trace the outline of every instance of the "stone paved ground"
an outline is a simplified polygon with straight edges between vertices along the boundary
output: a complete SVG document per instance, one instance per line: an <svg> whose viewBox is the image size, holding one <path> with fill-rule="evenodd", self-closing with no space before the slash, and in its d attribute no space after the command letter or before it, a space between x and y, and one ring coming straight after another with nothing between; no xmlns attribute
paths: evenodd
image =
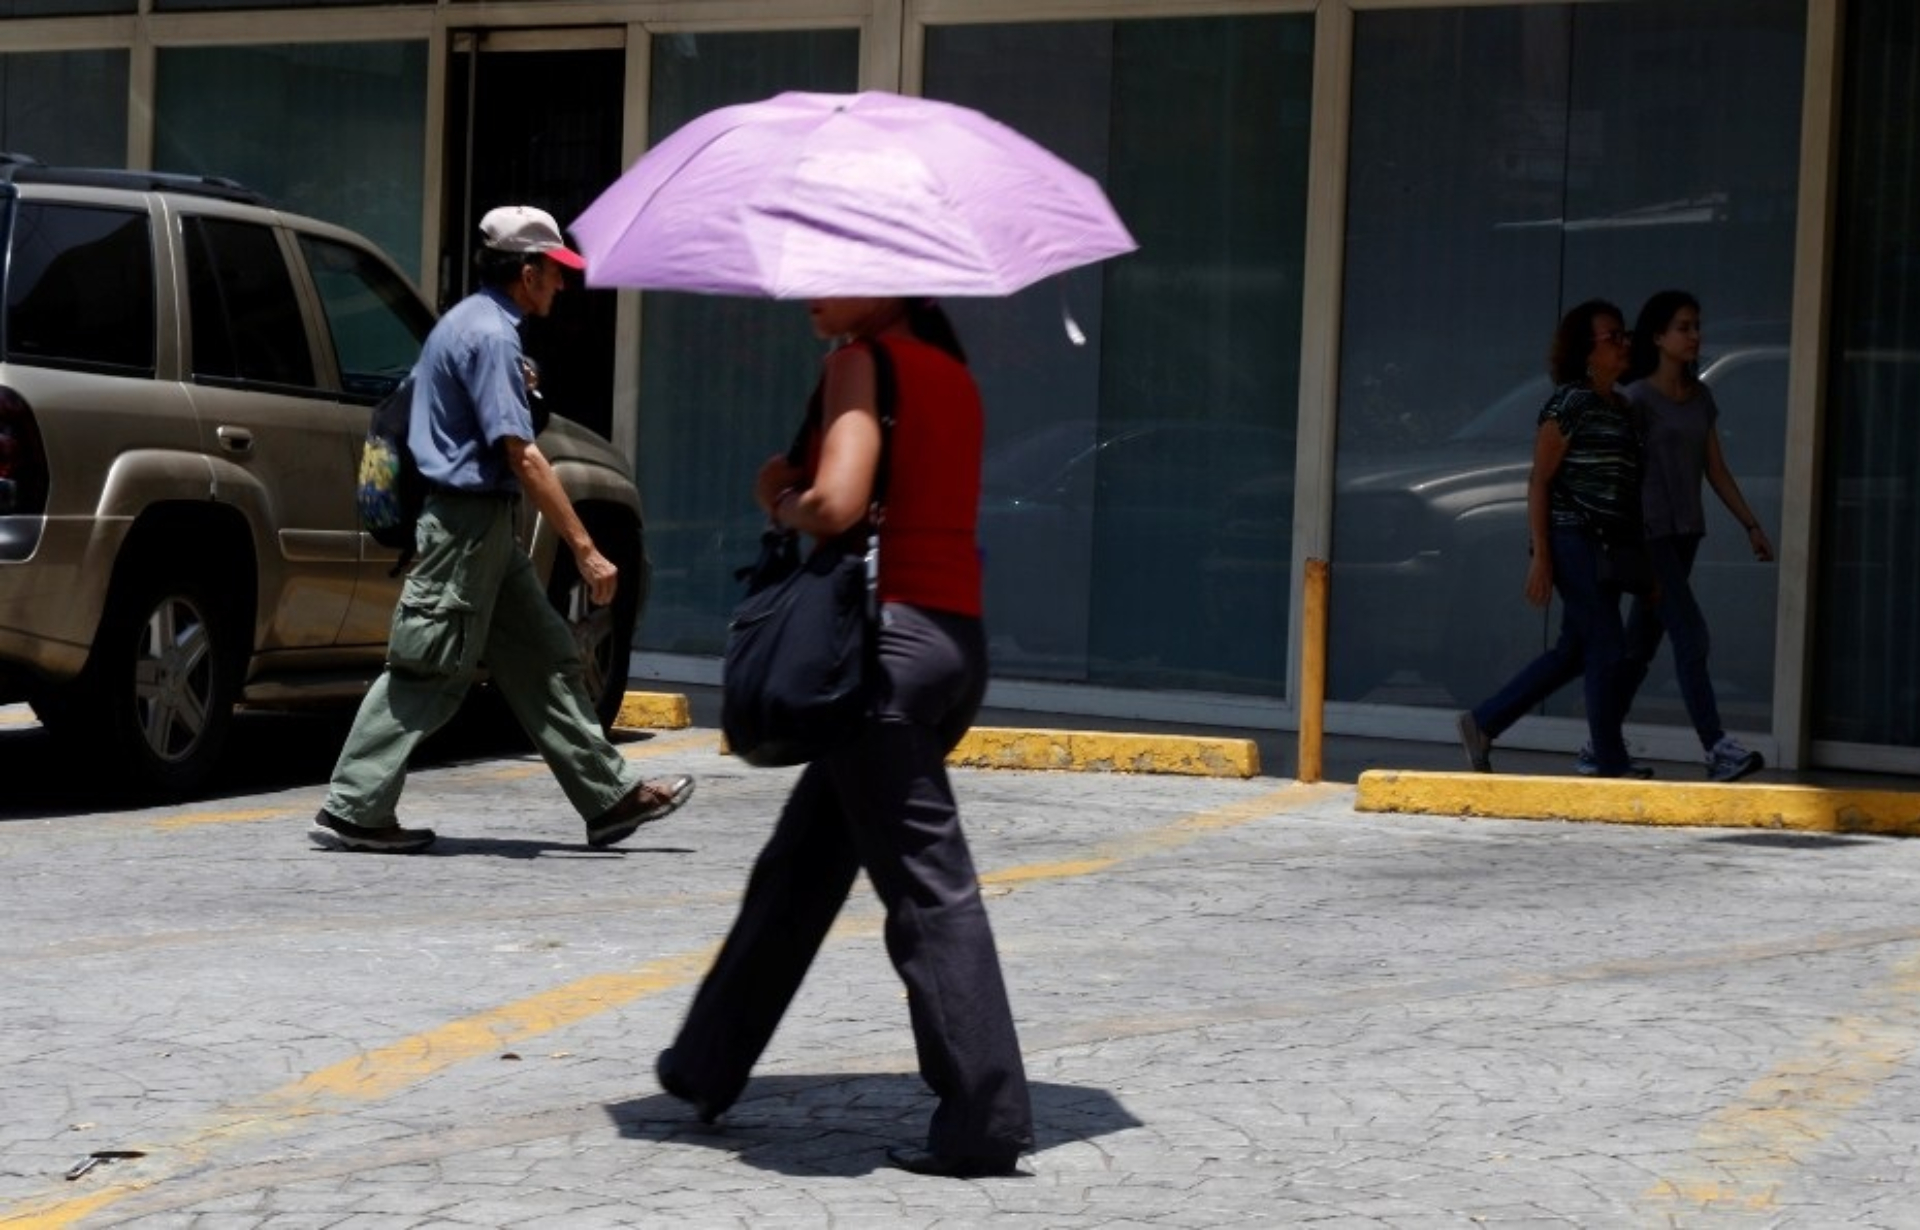
<svg viewBox="0 0 1920 1230"><path fill-rule="evenodd" d="M722 757L714 731L698 728L625 743L630 758L701 778L691 806L613 852L593 852L541 766L511 753L440 763L415 775L403 815L443 833L432 854L399 859L312 851L303 835L331 749L285 780L242 785L194 806L124 809L68 802L36 773L31 731L0 733L0 1226L257 1228L930 1227L1920 1227L1920 844L1907 840L1355 814L1350 785L964 770L954 776L984 876L1035 1088L1039 1143L1025 1177L972 1183L919 1178L880 1165L884 1146L918 1139L928 1111L870 893L859 890L746 1095L717 1129L703 1129L655 1086L650 1066L730 920L747 867L792 776ZM61 1176L93 1151L139 1151L70 1181Z"/></svg>

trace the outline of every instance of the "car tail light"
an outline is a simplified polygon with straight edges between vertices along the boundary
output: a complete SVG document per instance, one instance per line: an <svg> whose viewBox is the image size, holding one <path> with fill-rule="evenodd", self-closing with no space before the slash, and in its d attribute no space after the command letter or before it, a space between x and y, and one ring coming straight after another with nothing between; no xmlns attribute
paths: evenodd
<svg viewBox="0 0 1920 1230"><path fill-rule="evenodd" d="M37 515L45 512L48 490L48 465L36 420L28 404L10 388L0 386L0 515Z"/></svg>

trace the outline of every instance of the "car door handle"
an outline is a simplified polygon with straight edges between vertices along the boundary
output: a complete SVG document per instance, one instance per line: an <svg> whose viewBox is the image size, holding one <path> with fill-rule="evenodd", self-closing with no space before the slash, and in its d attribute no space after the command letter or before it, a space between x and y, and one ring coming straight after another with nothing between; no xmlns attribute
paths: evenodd
<svg viewBox="0 0 1920 1230"><path fill-rule="evenodd" d="M252 452L253 438L251 432L244 428L224 425L216 428L216 436L222 449L228 453L245 454Z"/></svg>

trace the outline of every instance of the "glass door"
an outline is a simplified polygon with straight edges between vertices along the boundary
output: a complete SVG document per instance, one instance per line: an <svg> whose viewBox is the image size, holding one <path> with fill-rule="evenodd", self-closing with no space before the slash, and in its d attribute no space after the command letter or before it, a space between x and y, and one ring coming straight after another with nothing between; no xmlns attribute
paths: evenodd
<svg viewBox="0 0 1920 1230"><path fill-rule="evenodd" d="M548 210L563 228L620 174L625 60L624 31L615 27L554 31L474 31L454 37L448 75L448 133L440 273L441 311L475 288L472 263L479 219L497 204L525 204ZM522 331L527 352L540 365L543 400L548 409L610 437L614 380L616 292L585 289L575 276L547 318L528 321Z"/></svg>

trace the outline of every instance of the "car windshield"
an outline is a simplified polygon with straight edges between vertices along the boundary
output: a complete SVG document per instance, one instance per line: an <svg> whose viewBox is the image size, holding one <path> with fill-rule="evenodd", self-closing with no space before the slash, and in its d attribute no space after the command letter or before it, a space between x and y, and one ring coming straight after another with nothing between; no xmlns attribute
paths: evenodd
<svg viewBox="0 0 1920 1230"><path fill-rule="evenodd" d="M989 497L1011 498L1032 493L1057 477L1068 462L1091 449L1098 438L1094 422L1089 419L1076 419L1051 424L1023 432L1011 439L988 448L982 460L982 492Z"/></svg>
<svg viewBox="0 0 1920 1230"><path fill-rule="evenodd" d="M1462 443L1504 439L1528 440L1533 436L1539 413L1552 391L1552 386L1544 375L1524 380L1465 423L1447 438L1452 442Z"/></svg>

